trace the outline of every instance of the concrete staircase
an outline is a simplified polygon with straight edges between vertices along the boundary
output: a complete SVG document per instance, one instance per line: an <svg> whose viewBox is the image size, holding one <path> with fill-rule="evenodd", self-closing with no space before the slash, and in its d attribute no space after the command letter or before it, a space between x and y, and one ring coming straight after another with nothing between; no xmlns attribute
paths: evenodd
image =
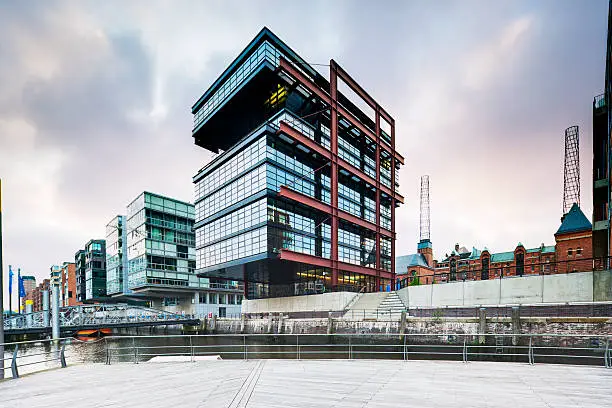
<svg viewBox="0 0 612 408"><path fill-rule="evenodd" d="M401 299L396 292L380 292L376 293L364 293L347 311L343 317L358 320L362 320L399 319L402 311L406 309L406 307Z"/></svg>

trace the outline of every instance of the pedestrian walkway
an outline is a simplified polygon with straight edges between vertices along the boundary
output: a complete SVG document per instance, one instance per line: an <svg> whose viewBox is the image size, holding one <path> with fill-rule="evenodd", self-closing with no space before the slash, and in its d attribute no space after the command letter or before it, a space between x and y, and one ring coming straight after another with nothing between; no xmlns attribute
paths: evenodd
<svg viewBox="0 0 612 408"><path fill-rule="evenodd" d="M247 407L443 407L543 407L609 407L612 371L602 367L537 364L533 366L517 363L425 361L345 360L251 360L210 361L103 365L99 364L78 365L25 376L19 379L0 382L0 406L16 408L84 406L107 407L224 407L228 408Z"/></svg>

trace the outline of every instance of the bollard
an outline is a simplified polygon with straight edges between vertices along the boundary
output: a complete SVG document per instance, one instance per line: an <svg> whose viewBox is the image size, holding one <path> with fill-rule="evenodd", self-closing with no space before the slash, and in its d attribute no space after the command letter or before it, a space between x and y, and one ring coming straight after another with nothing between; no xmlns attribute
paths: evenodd
<svg viewBox="0 0 612 408"><path fill-rule="evenodd" d="M11 364L12 378L14 379L19 378L17 363L18 346L16 344L14 350Z"/></svg>

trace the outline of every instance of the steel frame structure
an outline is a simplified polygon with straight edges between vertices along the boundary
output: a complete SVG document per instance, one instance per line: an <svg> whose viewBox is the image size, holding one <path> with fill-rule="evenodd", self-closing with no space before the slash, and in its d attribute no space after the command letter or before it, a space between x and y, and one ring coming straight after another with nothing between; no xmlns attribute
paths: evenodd
<svg viewBox="0 0 612 408"><path fill-rule="evenodd" d="M395 120L349 75L332 58L330 64L329 93L308 78L290 62L281 57L278 69L288 75L315 95L330 109L331 116L330 137L331 142L329 150L313 142L299 131L285 122L281 122L278 132L289 136L311 148L329 160L331 164L330 178L331 182L331 206L299 193L286 186L282 187L278 195L330 214L331 220L331 260L282 249L279 254L281 259L327 267L332 271L331 287L338 287L338 275L340 270L351 271L376 277L376 287L380 288L381 278L390 279L393 284L395 280L395 206L404 202L404 198L394 189L396 164L404 164L404 159L395 149ZM338 148L338 125L340 116L371 139L376 144L376 179L371 177L339 157ZM349 264L338 260L338 235L339 223L341 219L357 225L375 233L376 249L376 267L372 268ZM371 223L340 210L338 203L338 176L341 168L374 187L376 200L376 223ZM371 131L339 102L338 82L340 79L345 84L373 109L375 117L375 132ZM382 149L391 156L391 188L382 185L380 179L380 157ZM380 211L381 191L391 198L391 230L382 228ZM391 239L391 267L389 272L381 267L381 240L383 236ZM390 125L390 146L381 142L381 117Z"/></svg>
<svg viewBox="0 0 612 408"><path fill-rule="evenodd" d="M565 146L564 169L564 183L563 206L563 214L565 216L575 202L580 207L580 171L579 148L579 126L571 126L565 130Z"/></svg>

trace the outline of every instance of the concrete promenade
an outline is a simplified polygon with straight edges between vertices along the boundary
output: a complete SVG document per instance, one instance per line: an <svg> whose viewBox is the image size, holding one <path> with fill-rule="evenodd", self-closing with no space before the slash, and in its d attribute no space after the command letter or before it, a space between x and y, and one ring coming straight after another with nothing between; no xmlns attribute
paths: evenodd
<svg viewBox="0 0 612 408"><path fill-rule="evenodd" d="M612 371L602 367L558 365L481 362L464 363L443 361L323 360L255 360L249 361L227 360L221 361L177 362L104 365L100 364L78 365L25 376L20 379L0 382L0 407L16 408L85 406L100 407L291 407L529 407L612 407Z"/></svg>

